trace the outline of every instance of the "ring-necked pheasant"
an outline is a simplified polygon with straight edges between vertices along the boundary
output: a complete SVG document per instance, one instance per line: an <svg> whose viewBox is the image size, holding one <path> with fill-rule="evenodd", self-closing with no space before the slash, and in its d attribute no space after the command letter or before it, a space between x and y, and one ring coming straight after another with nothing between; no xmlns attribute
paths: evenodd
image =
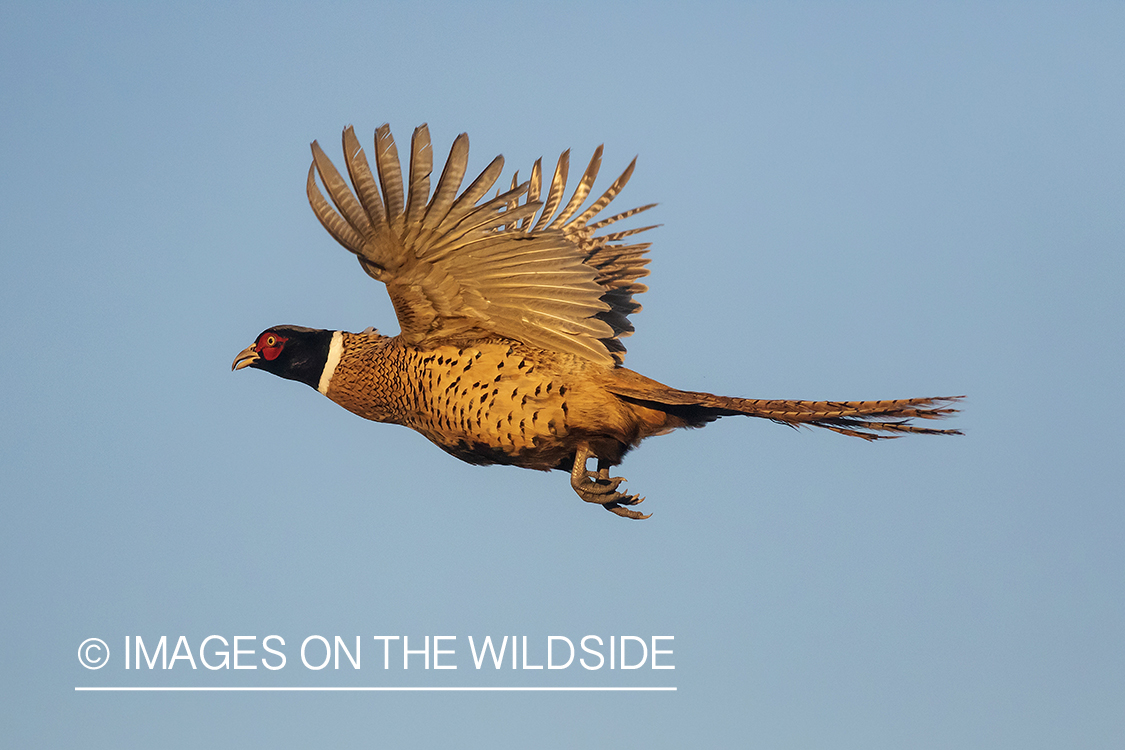
<svg viewBox="0 0 1125 750"><path fill-rule="evenodd" d="M468 137L458 136L431 197L432 148L425 124L413 132L408 179L405 185L394 140L385 124L374 134L378 185L351 127L343 132L344 159L354 193L315 141L306 190L314 213L333 238L356 255L365 272L386 285L402 330L396 337L278 325L265 331L233 361L233 369L253 367L308 384L343 407L367 419L409 426L455 457L474 464L504 464L536 469L570 471L572 487L582 499L630 519L648 518L632 508L644 498L617 490L623 479L609 477L609 469L642 440L681 427L698 427L723 416L748 415L791 425L811 425L870 440L909 433L960 434L909 424L910 418L939 419L953 412L953 397L847 402L741 399L673 389L621 366L625 351L620 339L634 330L627 316L641 309L633 296L644 291L648 244L625 244L621 241L652 226L598 234L602 228L653 207L649 204L591 223L628 182L636 161L596 200L580 212L599 170L602 148L598 147L571 198L563 205L570 152L561 155L543 201L541 160L534 164L529 180L482 202L504 167L499 156L459 195L467 163ZM331 200L330 205L317 187L318 174ZM597 458L597 471L587 469L589 458Z"/></svg>

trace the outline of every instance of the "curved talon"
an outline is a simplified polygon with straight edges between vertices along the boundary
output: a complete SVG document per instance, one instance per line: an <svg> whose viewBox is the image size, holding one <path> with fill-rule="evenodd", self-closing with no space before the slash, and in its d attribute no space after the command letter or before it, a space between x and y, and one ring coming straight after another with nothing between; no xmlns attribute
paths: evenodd
<svg viewBox="0 0 1125 750"><path fill-rule="evenodd" d="M643 514L637 511L614 504L610 504L603 506L609 511L619 516L635 520L644 520L650 518L652 514ZM643 497L641 500L636 502L643 501Z"/></svg>
<svg viewBox="0 0 1125 750"><path fill-rule="evenodd" d="M586 502L604 505L624 502L624 504L628 505L635 504L628 501L634 496L629 496L623 493L614 491L608 492L588 492L584 489L578 491L579 496Z"/></svg>

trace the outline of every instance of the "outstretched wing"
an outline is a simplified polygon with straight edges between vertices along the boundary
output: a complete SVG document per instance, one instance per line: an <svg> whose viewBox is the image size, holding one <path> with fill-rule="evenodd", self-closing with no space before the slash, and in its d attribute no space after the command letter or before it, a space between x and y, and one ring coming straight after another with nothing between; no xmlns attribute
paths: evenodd
<svg viewBox="0 0 1125 750"><path fill-rule="evenodd" d="M622 362L625 350L619 339L633 331L627 316L641 309L632 297L647 289L637 280L647 274L645 251L650 244L621 244L622 240L651 226L594 236L599 229L652 207L653 203L590 224L628 182L636 161L595 201L579 214L599 170L602 150L599 146L570 200L560 209L567 181L569 151L561 154L544 202L540 200L542 177L540 160L535 163L530 179L484 200L502 171L503 158L499 156L458 196L467 166L468 136L458 135L431 197L432 149L427 126L416 128L412 138L408 179L404 182L396 146L386 124L375 133L375 156L378 184L350 125L343 133L344 158L354 192L315 141L307 186L309 201L320 222L337 241L356 255L367 274L385 283L406 341L416 344L471 335L499 335L549 350L571 353L608 365ZM332 203L323 196L316 181L318 174Z"/></svg>

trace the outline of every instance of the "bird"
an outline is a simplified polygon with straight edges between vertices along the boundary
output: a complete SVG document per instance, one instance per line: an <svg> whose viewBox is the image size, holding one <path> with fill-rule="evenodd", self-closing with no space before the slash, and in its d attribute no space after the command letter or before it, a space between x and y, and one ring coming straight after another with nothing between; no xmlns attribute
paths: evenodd
<svg viewBox="0 0 1125 750"><path fill-rule="evenodd" d="M342 407L366 419L410 427L453 456L468 463L566 471L578 497L630 520L649 518L635 508L646 498L620 488L625 479L609 474L644 439L740 414L792 426L812 426L871 441L909 434L961 434L959 430L918 426L912 419L935 420L954 414L959 396L870 401L817 401L748 399L675 389L624 367L624 338L635 330L628 316L642 310L635 297L648 289L638 280L648 275L648 244L629 239L656 227L604 230L654 207L650 203L599 219L633 174L636 158L597 199L583 209L600 169L603 147L599 146L565 204L570 152L561 153L548 185L539 158L527 178L488 196L503 171L504 159L498 155L463 191L470 142L465 132L457 136L431 195L433 148L426 124L413 130L406 174L388 124L374 131L374 173L351 125L342 132L343 159L350 186L315 140L305 191L315 216L336 241L356 256L367 275L386 286L401 330L385 337L372 327L359 333L280 324L264 330L233 362L232 369L254 368L309 385Z"/></svg>

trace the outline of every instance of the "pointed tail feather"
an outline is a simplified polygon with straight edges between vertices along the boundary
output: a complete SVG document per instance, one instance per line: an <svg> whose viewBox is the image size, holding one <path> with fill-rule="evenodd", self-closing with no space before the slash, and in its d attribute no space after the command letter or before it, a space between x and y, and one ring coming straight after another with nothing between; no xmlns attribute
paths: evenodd
<svg viewBox="0 0 1125 750"><path fill-rule="evenodd" d="M959 412L953 405L964 396L868 401L811 401L746 399L672 389L645 378L639 378L647 383L616 383L609 389L626 399L668 406L690 425L700 425L722 416L743 415L764 418L795 427L805 425L820 427L842 434L872 440L895 438L905 434L962 435L957 429L939 429L914 425L912 419L942 419Z"/></svg>
<svg viewBox="0 0 1125 750"><path fill-rule="evenodd" d="M823 401L752 400L733 398L715 397L717 407L733 409L736 413L766 418L793 426L810 425L869 440L895 438L907 433L922 434L962 434L959 430L924 427L911 424L912 419L942 419L958 412L952 405L963 396L872 401L841 402Z"/></svg>

